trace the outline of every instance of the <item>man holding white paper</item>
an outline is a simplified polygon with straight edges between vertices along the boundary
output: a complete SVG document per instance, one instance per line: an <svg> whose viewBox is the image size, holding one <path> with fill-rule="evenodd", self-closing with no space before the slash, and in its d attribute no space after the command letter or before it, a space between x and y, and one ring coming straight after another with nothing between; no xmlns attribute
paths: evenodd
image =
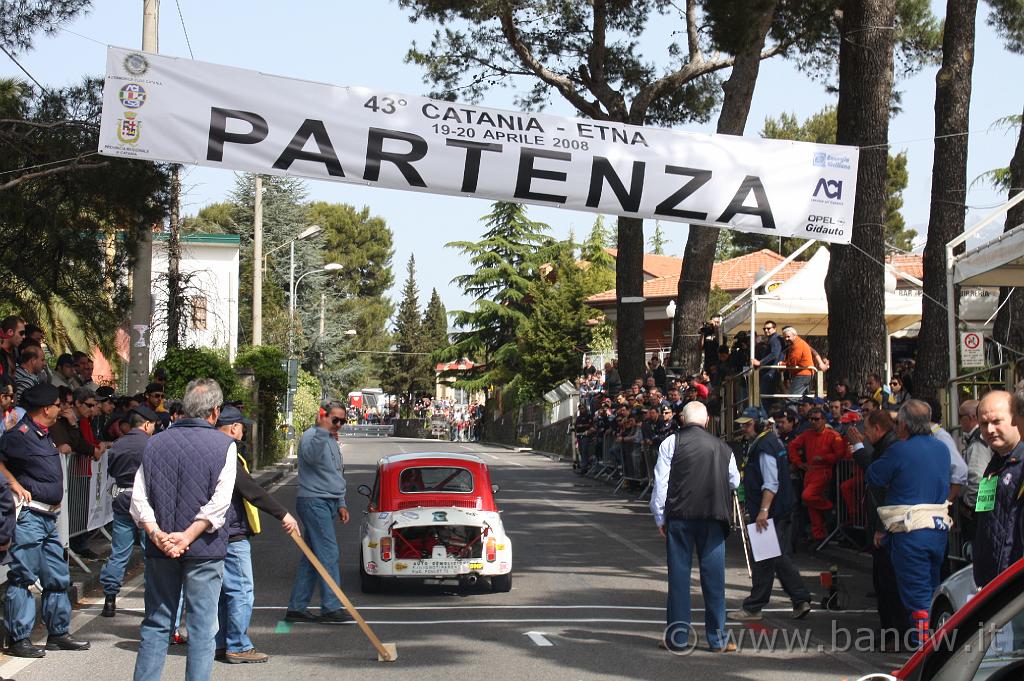
<svg viewBox="0 0 1024 681"><path fill-rule="evenodd" d="M748 519L755 519L751 527L751 544L756 543L758 533L774 531L777 535L780 554L754 563L752 567L752 588L741 609L729 613L729 618L736 621L759 621L762 617L762 609L769 603L776 575L793 604L792 619L804 618L811 610L811 596L791 558L791 515L796 502L789 471L786 447L780 441L763 411L756 407L748 407L736 421L746 440L750 443L745 466L743 483L745 495L744 512Z"/></svg>

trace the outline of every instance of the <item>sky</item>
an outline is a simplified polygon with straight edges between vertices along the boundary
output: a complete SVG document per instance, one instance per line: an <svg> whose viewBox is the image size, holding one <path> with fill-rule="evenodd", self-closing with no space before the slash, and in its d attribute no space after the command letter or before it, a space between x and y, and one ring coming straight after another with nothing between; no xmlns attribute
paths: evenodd
<svg viewBox="0 0 1024 681"><path fill-rule="evenodd" d="M161 53L291 77L341 85L358 85L424 96L429 90L419 66L403 63L410 44L428 45L435 25L411 23L395 2L388 0L257 2L250 0L162 0L158 49ZM449 311L472 304L450 280L471 268L466 258L443 244L453 240L476 240L484 230L479 218L489 212L488 200L423 194L310 180L308 199L368 206L373 214L383 217L395 235L393 299L398 300L409 255L415 253L421 302L425 304L435 287ZM18 55L19 62L48 88L76 84L85 75L103 74L106 45L137 47L141 45L143 0L94 0L92 12L73 21L52 36L39 35L32 51ZM1005 167L1013 153L1015 135L992 126L999 118L1022 113L1024 89L1009 86L1007 74L1022 73L1024 58L1006 52L999 37L986 25L987 7L980 3L970 122L968 182L992 168ZM935 66L896 83L903 96L903 110L891 122L889 137L893 152L907 151L910 183L904 195L906 224L919 232L922 246L928 218L934 127ZM766 117L789 111L802 119L835 102L835 97L785 61L775 58L763 63L745 135L756 137ZM225 200L235 181L234 172L193 167L184 174L183 214L191 215L207 204ZM542 207L528 207L530 217L550 225L552 235L565 239L571 228L580 239L590 231L594 214ZM665 47L681 27L666 17L653 22L641 40L645 56L664 64ZM1006 199L980 181L969 186L967 224L979 220ZM667 254L681 256L685 245L686 224L662 222ZM492 90L480 104L493 108L514 109L512 89ZM568 104L555 97L546 113L568 116L577 115ZM23 76L17 66L0 54L0 76ZM680 131L713 132L714 116L709 124L680 126ZM1002 230L1002 218L981 233L989 237ZM942 17L945 3L933 2L933 12ZM647 238L655 231L653 221L644 221Z"/></svg>

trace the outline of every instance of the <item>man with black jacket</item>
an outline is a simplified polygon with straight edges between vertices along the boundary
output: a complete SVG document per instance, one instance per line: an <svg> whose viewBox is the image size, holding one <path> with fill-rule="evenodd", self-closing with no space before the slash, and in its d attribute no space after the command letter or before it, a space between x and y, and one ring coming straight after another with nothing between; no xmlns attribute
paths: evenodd
<svg viewBox="0 0 1024 681"><path fill-rule="evenodd" d="M895 573L890 556L888 544L883 543L884 533L877 511L878 507L884 504L886 488L866 485L865 511L866 515L866 536L871 543L873 588L877 599L877 610L884 639L888 632L896 632L895 641L903 641L905 632L910 626L909 614L900 599ZM855 461L860 468L866 470L871 463L878 460L897 439L891 414L885 410L876 410L865 417L863 434L856 428L850 429L847 436L851 444L850 448Z"/></svg>
<svg viewBox="0 0 1024 681"><path fill-rule="evenodd" d="M71 605L67 591L70 585L70 576L57 528L57 520L65 495L60 455L49 434L49 428L54 425L60 406L58 389L47 384L39 384L26 390L20 402L27 412L20 422L0 438L0 472L5 476L18 503L17 527L10 551L11 560L4 609L4 623L11 643L6 652L15 657L38 658L45 656L47 650L84 650L89 648L89 642L75 639L70 635ZM38 581L43 588L40 603L43 619L49 634L44 649L33 645L30 636L36 623L36 599L28 589Z"/></svg>
<svg viewBox="0 0 1024 681"><path fill-rule="evenodd" d="M217 421L217 428L232 437L238 444L235 483L230 507L227 515L228 545L219 604L219 628L216 639L215 658L234 664L266 662L270 656L255 649L247 634L254 603L253 576L249 538L261 531L257 508L279 519L286 533L298 532L298 524L291 514L252 478L241 449L245 425L254 423L245 417L237 407L225 404Z"/></svg>
<svg viewBox="0 0 1024 681"><path fill-rule="evenodd" d="M706 638L712 652L735 652L737 647L727 639L725 629L725 541L732 515L732 491L739 485L739 473L731 449L723 442L706 431L708 416L706 405L695 400L682 409L682 426L675 436L666 439L660 447L654 473L655 483L650 506L660 533L666 537L669 580L667 624L660 646L674 652L684 652L691 649L691 570L694 553L698 556L701 586L705 607Z"/></svg>
<svg viewBox="0 0 1024 681"><path fill-rule="evenodd" d="M593 421L593 417L585 402L581 402L579 408L577 416L574 422L574 431L576 438L579 459L576 471L579 474L585 474L589 468L590 462L591 446L592 436L594 432Z"/></svg>
<svg viewBox="0 0 1024 681"><path fill-rule="evenodd" d="M744 510L747 517L755 519L757 532L768 530L768 520L772 520L782 553L778 557L755 562L752 567L752 586L750 595L744 600L742 608L729 614L730 619L738 621L758 621L762 619L761 611L769 603L776 575L793 604L792 619L801 619L811 611L811 595L792 562L791 515L796 505L796 499L789 473L787 450L775 433L764 413L756 407L748 407L736 421L749 444L743 478L745 497Z"/></svg>
<svg viewBox="0 0 1024 681"><path fill-rule="evenodd" d="M1024 500L1020 491L1024 485L1024 446L1014 413L1012 393L1004 391L991 391L982 398L978 408L978 414L982 437L992 450L993 455L982 476L975 508L977 526L974 547L974 580L977 586L983 587L1024 555Z"/></svg>
<svg viewBox="0 0 1024 681"><path fill-rule="evenodd" d="M159 420L157 414L146 406L138 406L129 413L130 431L115 442L109 451L107 465L109 477L114 481L111 489L113 517L111 537L111 555L101 571L100 578L105 598L101 616L114 617L116 613L116 598L121 588L125 572L135 545L142 547L143 534L132 519L130 511L132 490L136 473L141 465L144 451L150 437L154 434Z"/></svg>

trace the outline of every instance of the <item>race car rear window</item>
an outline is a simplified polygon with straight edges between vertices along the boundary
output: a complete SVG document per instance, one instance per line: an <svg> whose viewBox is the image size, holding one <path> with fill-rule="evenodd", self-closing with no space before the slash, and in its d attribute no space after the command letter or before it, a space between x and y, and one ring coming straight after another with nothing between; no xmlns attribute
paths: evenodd
<svg viewBox="0 0 1024 681"><path fill-rule="evenodd" d="M471 493L474 488L473 476L468 469L457 467L416 467L406 469L401 472L399 481L401 493Z"/></svg>

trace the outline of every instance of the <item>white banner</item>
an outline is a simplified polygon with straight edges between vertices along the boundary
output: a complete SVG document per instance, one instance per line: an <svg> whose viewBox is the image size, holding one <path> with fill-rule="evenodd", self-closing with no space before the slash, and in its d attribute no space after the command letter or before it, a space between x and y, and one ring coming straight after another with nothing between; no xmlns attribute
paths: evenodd
<svg viewBox="0 0 1024 681"><path fill-rule="evenodd" d="M110 492L110 488L112 481L108 474L108 453L104 452L100 460L90 462L91 468L91 475L89 479L88 498L88 509L87 530L91 531L104 526L113 520L112 499Z"/></svg>
<svg viewBox="0 0 1024 681"><path fill-rule="evenodd" d="M359 87L342 87L268 75L259 72L111 47L108 52L99 152L106 155L201 165L264 174L290 175L441 194L471 196L560 207L591 212L701 224L773 235L850 242L859 150L852 147L692 133L559 116L503 111Z"/></svg>

